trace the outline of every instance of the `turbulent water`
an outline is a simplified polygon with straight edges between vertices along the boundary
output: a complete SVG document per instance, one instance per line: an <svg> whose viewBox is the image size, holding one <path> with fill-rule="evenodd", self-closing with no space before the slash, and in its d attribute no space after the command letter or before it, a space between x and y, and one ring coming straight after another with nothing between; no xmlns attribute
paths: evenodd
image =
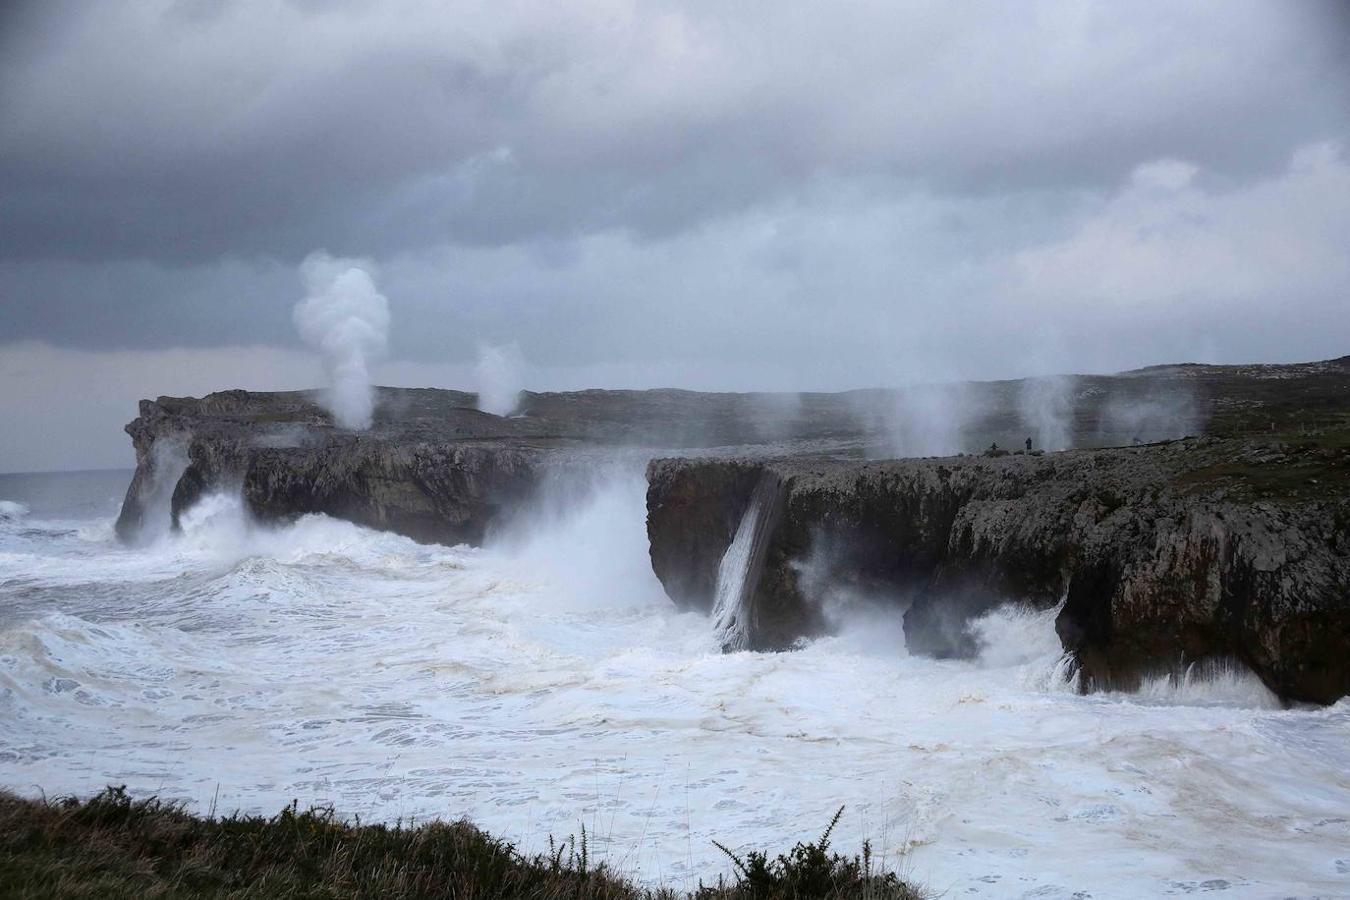
<svg viewBox="0 0 1350 900"><path fill-rule="evenodd" d="M837 635L788 654L720 653L708 617L674 612L647 566L641 477L618 475L584 501L525 520L484 549L431 547L317 516L275 530L248 524L235 498L211 497L184 519L184 531L133 549L115 543L110 523L128 474L0 478L0 784L23 793L91 793L110 783L188 800L198 809L275 811L293 798L369 818L465 817L531 848L586 827L595 854L650 883L689 888L727 870L714 838L734 848L779 848L814 835L846 804L835 845L854 850L866 837L897 871L949 896L1128 898L1209 891L1225 897L1350 896L1350 705L1286 711L1246 672L1215 669L1147 684L1137 695L1078 696L1064 680L1051 614L1002 609L973 624L983 650L977 660L939 662L905 655L895 614L851 612Z"/></svg>

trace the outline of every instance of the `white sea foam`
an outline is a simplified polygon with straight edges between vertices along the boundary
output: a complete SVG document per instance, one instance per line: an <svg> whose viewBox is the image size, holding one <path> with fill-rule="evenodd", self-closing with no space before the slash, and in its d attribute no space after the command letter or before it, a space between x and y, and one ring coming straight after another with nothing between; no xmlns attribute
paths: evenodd
<svg viewBox="0 0 1350 900"><path fill-rule="evenodd" d="M29 508L25 504L14 501L6 500L0 500L0 521L14 521L25 517L29 512Z"/></svg>
<svg viewBox="0 0 1350 900"><path fill-rule="evenodd" d="M1350 703L1319 710L1274 710L1244 672L1200 671L1148 685L1139 693L1078 696L1067 683L1050 612L1003 607L971 624L980 652L974 661L937 661L907 655L891 641L884 607L797 652L719 654L706 616L674 612L646 569L641 478L629 473L565 511L520 522L482 550L429 546L314 515L280 528L251 524L235 498L213 497L183 517L183 533L135 550L54 529L45 537L0 531L0 784L23 792L90 793L111 782L230 809L274 811L295 797L370 818L466 816L531 848L586 825L595 855L653 882L689 887L726 869L711 841L776 849L819 832L839 804L848 805L835 842L843 850L869 837L890 864L949 896L1135 897L1210 890L1229 897L1349 894Z"/></svg>

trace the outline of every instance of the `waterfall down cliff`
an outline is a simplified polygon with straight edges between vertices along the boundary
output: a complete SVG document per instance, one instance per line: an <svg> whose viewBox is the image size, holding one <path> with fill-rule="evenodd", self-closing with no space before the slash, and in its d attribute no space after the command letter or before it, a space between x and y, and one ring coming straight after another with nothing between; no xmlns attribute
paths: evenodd
<svg viewBox="0 0 1350 900"><path fill-rule="evenodd" d="M764 553L776 520L782 487L777 476L766 471L756 485L733 539L721 559L716 582L712 615L715 633L724 652L733 652L749 649L753 614L751 603L762 569Z"/></svg>

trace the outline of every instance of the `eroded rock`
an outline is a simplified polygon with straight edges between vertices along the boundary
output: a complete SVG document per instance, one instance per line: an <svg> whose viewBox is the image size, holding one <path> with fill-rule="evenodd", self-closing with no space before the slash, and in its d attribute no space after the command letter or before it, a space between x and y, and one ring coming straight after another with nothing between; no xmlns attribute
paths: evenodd
<svg viewBox="0 0 1350 900"><path fill-rule="evenodd" d="M785 500L755 597L757 627L750 644L757 649L779 649L828 627L818 594L809 583L815 566L908 610L904 626L910 651L959 656L974 649L963 623L1003 601L1016 600L1047 608L1064 601L1056 626L1066 650L1074 653L1090 686L1131 687L1147 672L1204 658L1238 657L1282 697L1328 703L1350 691L1350 496L1269 492L1260 475L1214 477L1216 468L1269 451L1249 441L1194 439L1160 445L1031 456L973 457L875 462L841 460L657 460L649 465L648 528L654 569L677 604L706 610L716 566L759 470L768 468L783 480ZM1283 463L1317 468L1327 483L1350 482L1350 456L1284 448Z"/></svg>

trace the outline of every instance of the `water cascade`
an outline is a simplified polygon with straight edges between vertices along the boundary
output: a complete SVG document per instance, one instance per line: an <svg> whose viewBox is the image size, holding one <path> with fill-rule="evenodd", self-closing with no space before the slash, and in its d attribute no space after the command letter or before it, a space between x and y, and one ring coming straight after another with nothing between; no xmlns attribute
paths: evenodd
<svg viewBox="0 0 1350 900"><path fill-rule="evenodd" d="M151 465L149 472L149 482L144 492L144 498L139 517L128 536L139 545L147 545L163 538L173 529L172 499L177 485L189 465L187 438L165 438L155 442L150 449Z"/></svg>
<svg viewBox="0 0 1350 900"><path fill-rule="evenodd" d="M781 483L776 475L766 471L762 475L751 496L733 539L720 561L712 611L715 633L724 652L731 652L749 649L753 619L752 599L758 583L769 538L774 530L781 500Z"/></svg>

